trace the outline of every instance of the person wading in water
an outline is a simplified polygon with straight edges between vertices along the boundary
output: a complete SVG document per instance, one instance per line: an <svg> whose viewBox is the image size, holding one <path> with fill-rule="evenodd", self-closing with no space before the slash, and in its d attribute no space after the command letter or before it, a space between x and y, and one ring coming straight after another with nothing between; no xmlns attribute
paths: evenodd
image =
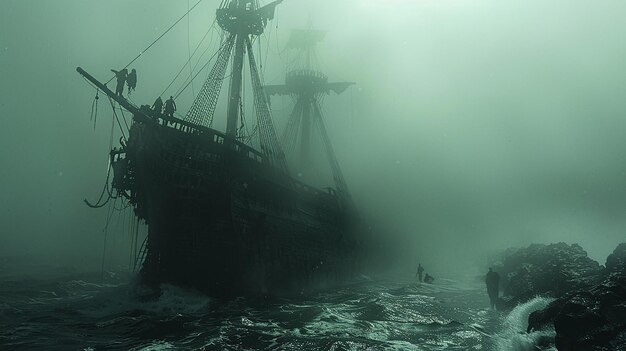
<svg viewBox="0 0 626 351"><path fill-rule="evenodd" d="M498 299L499 295L499 283L500 277L498 273L489 268L489 271L486 276L486 283L488 295L490 300L491 308L494 309L496 308L496 303Z"/></svg>
<svg viewBox="0 0 626 351"><path fill-rule="evenodd" d="M418 266L417 270L416 277L419 277L419 282L422 282L423 280L423 275L424 269L421 265L421 262Z"/></svg>

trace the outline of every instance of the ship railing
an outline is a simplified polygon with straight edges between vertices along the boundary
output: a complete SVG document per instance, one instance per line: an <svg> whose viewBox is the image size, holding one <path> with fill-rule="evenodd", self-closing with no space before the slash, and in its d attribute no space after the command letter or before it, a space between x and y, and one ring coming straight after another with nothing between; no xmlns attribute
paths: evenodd
<svg viewBox="0 0 626 351"><path fill-rule="evenodd" d="M193 124L175 117L167 117L161 114L158 118L160 121L151 120L163 126L177 130L186 133L201 136L209 140L215 144L224 145L227 137L224 133L207 127ZM237 140L233 141L235 150L240 154L258 163L265 163L266 159L262 153L243 143ZM143 122L147 122L149 120L143 115L136 116L136 119Z"/></svg>
<svg viewBox="0 0 626 351"><path fill-rule="evenodd" d="M133 272L135 272L139 269L140 269L147 255L147 246L148 236L146 236L143 241L139 251L135 253L135 258L133 266Z"/></svg>
<svg viewBox="0 0 626 351"><path fill-rule="evenodd" d="M308 193L314 196L323 197L333 198L337 196L337 191L333 188L329 187L325 187L326 191L307 185L305 183L298 181L294 181L295 188L306 193Z"/></svg>
<svg viewBox="0 0 626 351"><path fill-rule="evenodd" d="M292 85L305 84L310 82L319 83L325 83L328 81L328 77L324 74L318 71L307 69L299 69L288 72L286 76L286 85Z"/></svg>
<svg viewBox="0 0 626 351"><path fill-rule="evenodd" d="M288 72L286 76L287 80L291 79L303 77L308 77L326 81L328 78L326 75L321 72L315 70L307 69L299 69L297 70L293 70Z"/></svg>

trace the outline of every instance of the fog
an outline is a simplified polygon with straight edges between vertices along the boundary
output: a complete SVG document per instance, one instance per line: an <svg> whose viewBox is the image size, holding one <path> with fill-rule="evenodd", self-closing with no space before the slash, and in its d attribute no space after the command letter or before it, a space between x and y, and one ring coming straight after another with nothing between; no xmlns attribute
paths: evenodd
<svg viewBox="0 0 626 351"><path fill-rule="evenodd" d="M284 49L290 29L312 27L327 31L326 39L317 49L319 68L335 81L356 81L356 85L342 95L326 97L324 110L329 133L356 204L382 237L388 238L411 264L420 261L437 272L486 262L489 256L505 247L561 241L580 243L600 263L626 235L626 106L626 2L620 1L378 0L284 0L261 40L265 84L281 84L290 56ZM0 256L49 258L78 265L100 265L106 211L87 208L82 199L96 200L105 181L112 117L110 106L101 98L95 129L89 113L95 92L74 70L79 65L103 81L111 77L110 69L123 67L192 6L196 1L1 0L0 5L0 187ZM167 86L212 23L217 0L204 0L186 19L129 67L138 70L139 82L133 101L150 104ZM125 257L130 240L121 220L109 233L108 253ZM288 116L289 100L273 100L277 125ZM184 115L193 98L187 92L176 103ZM219 44L217 34L211 34L212 46ZM216 128L225 116L217 112ZM180 87L179 80L164 98Z"/></svg>

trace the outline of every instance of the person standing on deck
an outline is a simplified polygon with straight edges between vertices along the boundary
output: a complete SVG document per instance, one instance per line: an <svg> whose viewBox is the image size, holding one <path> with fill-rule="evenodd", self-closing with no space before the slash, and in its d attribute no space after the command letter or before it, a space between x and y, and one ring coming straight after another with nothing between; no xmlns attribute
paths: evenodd
<svg viewBox="0 0 626 351"><path fill-rule="evenodd" d="M166 117L173 118L173 115L176 110L176 105L172 96L170 96L170 97L167 101L166 99L164 112L166 116Z"/></svg>
<svg viewBox="0 0 626 351"><path fill-rule="evenodd" d="M423 280L423 275L424 269L419 262L417 270L416 277L419 277L419 282L422 282Z"/></svg>
<svg viewBox="0 0 626 351"><path fill-rule="evenodd" d="M130 95L131 91L135 91L137 82L137 74L135 69L132 69L130 73L127 75L126 82L128 86L128 92Z"/></svg>
<svg viewBox="0 0 626 351"><path fill-rule="evenodd" d="M111 69L112 72L115 73L117 81L115 94L119 96L123 96L124 85L125 85L128 74L128 70L125 68L119 71Z"/></svg>
<svg viewBox="0 0 626 351"><path fill-rule="evenodd" d="M496 305L499 295L499 283L500 277L498 273L489 268L489 271L486 276L486 282L488 295L490 299L491 309L495 309Z"/></svg>
<svg viewBox="0 0 626 351"><path fill-rule="evenodd" d="M163 111L163 102L160 96L155 100L155 101L153 105L152 104L152 109L154 117L160 117Z"/></svg>

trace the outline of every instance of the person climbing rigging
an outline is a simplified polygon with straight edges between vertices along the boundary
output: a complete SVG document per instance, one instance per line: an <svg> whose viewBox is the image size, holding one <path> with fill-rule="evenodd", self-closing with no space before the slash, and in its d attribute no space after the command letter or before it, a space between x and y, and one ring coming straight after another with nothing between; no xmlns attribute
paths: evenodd
<svg viewBox="0 0 626 351"><path fill-rule="evenodd" d="M500 277L498 273L489 268L489 272L486 275L486 283L488 295L490 300L491 308L495 309L496 305L499 295L499 283Z"/></svg>
<svg viewBox="0 0 626 351"><path fill-rule="evenodd" d="M423 275L424 269L419 262L417 270L416 277L419 277L419 282L422 282L423 280Z"/></svg>
<svg viewBox="0 0 626 351"><path fill-rule="evenodd" d="M152 109L154 117L158 117L162 114L163 110L163 102L160 96L155 100L155 101L153 105L152 104Z"/></svg>
<svg viewBox="0 0 626 351"><path fill-rule="evenodd" d="M170 96L170 97L165 103L164 114L165 112L166 117L173 118L173 115L176 110L176 105L172 96Z"/></svg>
<svg viewBox="0 0 626 351"><path fill-rule="evenodd" d="M125 68L119 71L112 69L110 70L115 74L117 81L115 94L119 96L123 96L124 85L125 85L128 74L128 70Z"/></svg>
<svg viewBox="0 0 626 351"><path fill-rule="evenodd" d="M137 74L135 69L132 69L130 73L129 72L126 78L126 82L128 87L128 92L130 95L131 91L135 91L137 82Z"/></svg>

